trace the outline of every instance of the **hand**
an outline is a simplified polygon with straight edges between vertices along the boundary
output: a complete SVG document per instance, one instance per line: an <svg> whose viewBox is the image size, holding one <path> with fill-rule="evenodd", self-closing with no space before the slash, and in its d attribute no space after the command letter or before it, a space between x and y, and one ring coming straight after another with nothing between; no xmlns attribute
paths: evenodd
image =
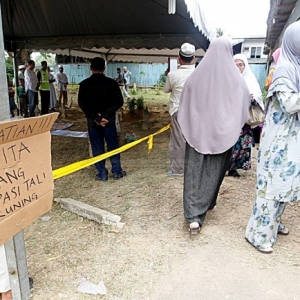
<svg viewBox="0 0 300 300"><path fill-rule="evenodd" d="M105 127L106 125L109 121L107 119L103 118L102 118L101 122L99 124L100 126Z"/></svg>
<svg viewBox="0 0 300 300"><path fill-rule="evenodd" d="M98 126L102 120L101 114L99 112L95 118L94 117L94 121Z"/></svg>

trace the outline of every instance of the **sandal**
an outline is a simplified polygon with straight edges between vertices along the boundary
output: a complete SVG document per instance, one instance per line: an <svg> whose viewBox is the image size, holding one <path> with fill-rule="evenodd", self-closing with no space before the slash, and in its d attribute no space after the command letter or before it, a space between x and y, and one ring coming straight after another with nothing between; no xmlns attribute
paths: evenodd
<svg viewBox="0 0 300 300"><path fill-rule="evenodd" d="M191 224L190 222L189 231L190 235L195 235L199 233L200 232L200 228L201 228L198 222L192 222Z"/></svg>
<svg viewBox="0 0 300 300"><path fill-rule="evenodd" d="M236 178L240 177L240 174L235 170L229 170L228 172L228 176L234 176L232 177Z"/></svg>
<svg viewBox="0 0 300 300"><path fill-rule="evenodd" d="M273 248L271 247L264 249L257 248L254 244L252 244L245 236L245 240L251 245L258 251L265 254L271 254L273 252Z"/></svg>
<svg viewBox="0 0 300 300"><path fill-rule="evenodd" d="M284 235L285 236L289 234L289 232L288 228L284 227L284 229L279 231L278 232L279 235Z"/></svg>

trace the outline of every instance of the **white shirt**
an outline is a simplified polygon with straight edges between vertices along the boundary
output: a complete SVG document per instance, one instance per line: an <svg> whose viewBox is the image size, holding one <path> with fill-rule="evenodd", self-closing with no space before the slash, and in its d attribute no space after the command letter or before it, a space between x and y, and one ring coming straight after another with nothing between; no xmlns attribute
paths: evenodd
<svg viewBox="0 0 300 300"><path fill-rule="evenodd" d="M194 70L196 66L192 65L182 65L176 70L168 74L166 80L163 90L164 93L170 93L169 112L171 116L178 111L181 94L183 86L186 80Z"/></svg>
<svg viewBox="0 0 300 300"><path fill-rule="evenodd" d="M130 84L130 82L131 72L127 70L127 72L124 72L123 75L126 81L126 84Z"/></svg>
<svg viewBox="0 0 300 300"><path fill-rule="evenodd" d="M36 89L39 82L35 72L33 70L27 69L26 69L24 73L25 75L25 91L31 90L35 92L37 92L37 89Z"/></svg>
<svg viewBox="0 0 300 300"><path fill-rule="evenodd" d="M24 79L25 81L24 76L24 72L20 71L18 73L18 79Z"/></svg>
<svg viewBox="0 0 300 300"><path fill-rule="evenodd" d="M66 83L68 82L68 79L65 73L58 72L56 75L56 79L58 87L58 91L66 91L67 89Z"/></svg>

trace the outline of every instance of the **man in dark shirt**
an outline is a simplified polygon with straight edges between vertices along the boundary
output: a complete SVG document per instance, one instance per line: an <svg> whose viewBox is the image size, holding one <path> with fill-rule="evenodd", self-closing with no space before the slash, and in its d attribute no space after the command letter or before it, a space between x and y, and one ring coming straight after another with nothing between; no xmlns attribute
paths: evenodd
<svg viewBox="0 0 300 300"><path fill-rule="evenodd" d="M117 82L110 78L106 77L103 73L105 69L105 62L101 57L97 57L91 60L91 67L92 75L80 83L78 98L78 102L79 106L85 114L87 119L88 130L93 156L97 156L104 153L105 151L104 143L106 142L108 151L111 151L119 147L118 142L117 132L115 124L115 118L117 110L123 105L123 98ZM126 171L122 171L120 160L120 153L109 158L111 159L113 178L117 180L126 175ZM108 180L108 172L105 166L105 159L95 164L98 173L95 177L99 180L104 181Z"/></svg>

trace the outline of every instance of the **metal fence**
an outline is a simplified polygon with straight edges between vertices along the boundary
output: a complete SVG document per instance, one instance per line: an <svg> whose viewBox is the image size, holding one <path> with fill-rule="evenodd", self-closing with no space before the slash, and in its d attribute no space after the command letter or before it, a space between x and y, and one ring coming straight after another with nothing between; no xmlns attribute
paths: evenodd
<svg viewBox="0 0 300 300"><path fill-rule="evenodd" d="M129 63L125 64L121 63L108 63L105 73L107 77L116 78L117 76L116 69L119 68L123 71L123 67L126 66L128 70L132 73L131 77L130 84L136 83L138 86L154 86L158 84L161 74L165 72L167 68L168 64L153 64ZM69 84L78 84L84 79L91 75L90 64L67 64L63 65L64 69L64 73L68 76ZM58 72L57 66L54 66L54 73Z"/></svg>

